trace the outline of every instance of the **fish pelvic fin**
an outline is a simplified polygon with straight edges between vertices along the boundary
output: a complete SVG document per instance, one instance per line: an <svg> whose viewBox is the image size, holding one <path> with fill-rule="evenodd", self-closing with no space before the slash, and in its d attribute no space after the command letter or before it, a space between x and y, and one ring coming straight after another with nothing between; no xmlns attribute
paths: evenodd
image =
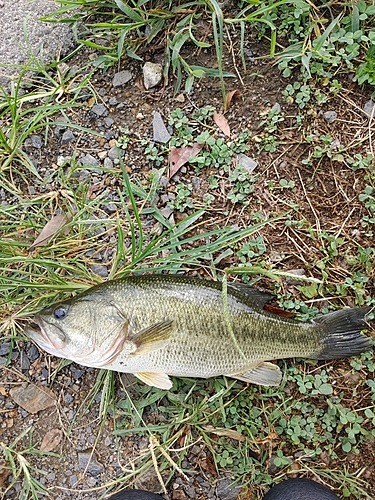
<svg viewBox="0 0 375 500"><path fill-rule="evenodd" d="M169 343L173 324L173 320L165 320L152 325L131 336L128 340L135 345L135 350L130 354L137 355L148 353L163 348Z"/></svg>
<svg viewBox="0 0 375 500"><path fill-rule="evenodd" d="M138 372L134 375L146 384L152 386L162 389L169 390L173 386L172 382L167 374L162 373L142 372Z"/></svg>
<svg viewBox="0 0 375 500"><path fill-rule="evenodd" d="M272 363L266 362L262 362L251 370L243 373L233 374L227 375L233 378L249 383L266 386L277 386L280 384L282 377L282 373L278 365Z"/></svg>
<svg viewBox="0 0 375 500"><path fill-rule="evenodd" d="M370 350L372 346L372 339L360 333L366 326L366 316L371 308L346 308L317 317L313 320L322 331L321 345L321 349L310 356L311 358L324 360L354 356L363 352Z"/></svg>

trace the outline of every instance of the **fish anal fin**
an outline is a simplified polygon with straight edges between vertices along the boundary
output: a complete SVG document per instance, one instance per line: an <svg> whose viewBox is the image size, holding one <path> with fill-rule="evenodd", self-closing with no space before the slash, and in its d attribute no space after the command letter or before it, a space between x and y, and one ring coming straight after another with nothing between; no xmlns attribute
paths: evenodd
<svg viewBox="0 0 375 500"><path fill-rule="evenodd" d="M173 322L172 320L164 320L142 330L134 334L128 339L135 347L131 355L138 355L148 353L163 348L169 343Z"/></svg>
<svg viewBox="0 0 375 500"><path fill-rule="evenodd" d="M277 365L267 362L263 362L258 365L252 369L248 371L243 373L233 374L227 375L231 377L238 379L242 381L259 385L268 386L277 386L280 384L282 377L282 373L280 369Z"/></svg>
<svg viewBox="0 0 375 500"><path fill-rule="evenodd" d="M134 375L146 384L152 386L162 389L169 390L173 386L172 382L167 374L162 373L142 372L138 372Z"/></svg>

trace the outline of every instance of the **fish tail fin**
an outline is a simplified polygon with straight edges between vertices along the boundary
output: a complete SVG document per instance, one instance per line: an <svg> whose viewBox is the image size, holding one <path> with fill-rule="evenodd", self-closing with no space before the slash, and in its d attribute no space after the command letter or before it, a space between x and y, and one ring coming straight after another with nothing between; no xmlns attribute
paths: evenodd
<svg viewBox="0 0 375 500"><path fill-rule="evenodd" d="M366 322L366 316L371 308L346 308L320 316L314 319L315 322L322 331L322 348L311 357L315 359L330 359L348 357L356 355L369 350L372 346L372 339L362 334L361 331L365 328Z"/></svg>

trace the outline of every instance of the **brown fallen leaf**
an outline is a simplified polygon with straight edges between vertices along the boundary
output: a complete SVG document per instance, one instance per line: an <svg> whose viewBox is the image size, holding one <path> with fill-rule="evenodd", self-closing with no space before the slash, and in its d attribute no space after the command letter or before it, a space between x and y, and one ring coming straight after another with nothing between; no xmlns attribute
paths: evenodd
<svg viewBox="0 0 375 500"><path fill-rule="evenodd" d="M229 107L233 98L239 99L240 97L241 99L241 94L237 89L230 92L226 95L225 109L226 111Z"/></svg>
<svg viewBox="0 0 375 500"><path fill-rule="evenodd" d="M61 213L51 218L44 227L39 235L35 240L31 246L30 245L29 251L33 251L37 246L43 246L47 244L50 238L51 238L69 221L70 217L66 216L65 214Z"/></svg>
<svg viewBox="0 0 375 500"><path fill-rule="evenodd" d="M230 128L227 120L224 116L223 114L219 113L215 110L213 116L214 121L215 123L219 128L226 136L230 137Z"/></svg>
<svg viewBox="0 0 375 500"><path fill-rule="evenodd" d="M203 427L207 432L211 432L219 436L228 437L228 438L236 440L240 442L246 441L252 444L255 442L251 440L246 436L232 429L220 428L216 428L212 426L208 425Z"/></svg>
<svg viewBox="0 0 375 500"><path fill-rule="evenodd" d="M40 448L41 451L45 451L48 452L52 451L58 446L61 441L63 434L61 430L59 429L51 429L44 435Z"/></svg>
<svg viewBox="0 0 375 500"><path fill-rule="evenodd" d="M182 166L187 163L190 158L196 156L199 152L203 145L195 143L190 147L184 147L176 148L172 149L169 155L169 178L173 177Z"/></svg>

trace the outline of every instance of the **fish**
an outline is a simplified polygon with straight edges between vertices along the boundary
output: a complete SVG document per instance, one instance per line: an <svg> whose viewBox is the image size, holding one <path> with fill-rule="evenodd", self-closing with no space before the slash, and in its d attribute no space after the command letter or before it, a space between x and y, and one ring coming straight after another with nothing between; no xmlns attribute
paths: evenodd
<svg viewBox="0 0 375 500"><path fill-rule="evenodd" d="M373 341L363 333L369 308L345 308L319 316L306 322L278 315L263 309L273 296L246 284L228 281L225 291L221 282L179 275L157 274L153 275L143 274L108 281L92 287L69 300L47 307L35 316L33 321L25 331L41 348L53 355L71 360L82 365L133 374L146 384L167 390L172 388L171 376L201 378L226 376L250 383L268 386L278 386L282 379L282 371L273 360L299 357L324 360L354 356L370 349Z"/></svg>

